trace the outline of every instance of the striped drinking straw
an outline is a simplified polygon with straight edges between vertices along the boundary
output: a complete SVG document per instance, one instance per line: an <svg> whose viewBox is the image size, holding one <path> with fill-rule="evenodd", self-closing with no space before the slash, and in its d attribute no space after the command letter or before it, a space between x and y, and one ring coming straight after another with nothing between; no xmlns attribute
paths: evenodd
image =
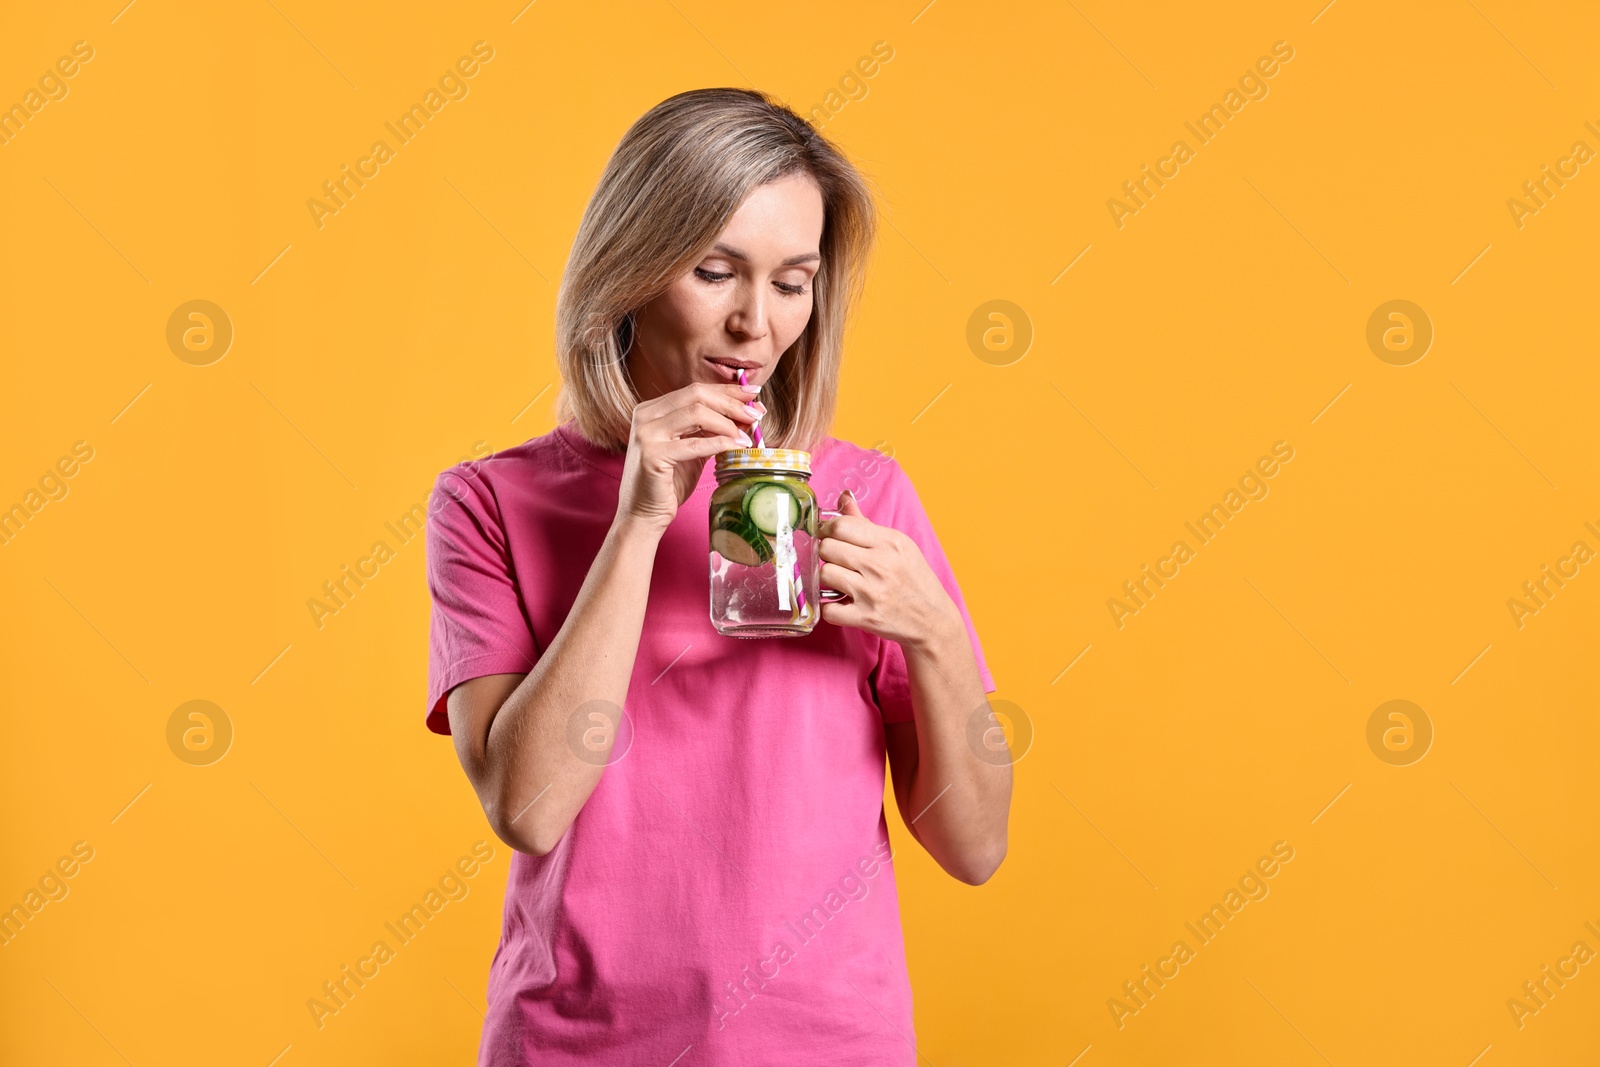
<svg viewBox="0 0 1600 1067"><path fill-rule="evenodd" d="M808 608L798 556L798 552L793 552L792 557L792 582L795 593L795 609L791 620L796 622L807 613ZM789 535L793 544L793 531L789 530ZM783 525L787 527L786 520ZM787 514L783 517L787 520Z"/></svg>
<svg viewBox="0 0 1600 1067"><path fill-rule="evenodd" d="M807 601L805 597L802 578L797 553L793 560L792 579L795 596L795 616L796 620L807 612ZM752 424L752 439L754 447L760 448L764 446L759 420ZM741 385L748 384L745 368L738 368L738 378Z"/></svg>
<svg viewBox="0 0 1600 1067"><path fill-rule="evenodd" d="M764 447L762 435L759 420L752 425L752 436L754 447ZM747 385L746 369L742 367L738 369L738 378L741 385Z"/></svg>

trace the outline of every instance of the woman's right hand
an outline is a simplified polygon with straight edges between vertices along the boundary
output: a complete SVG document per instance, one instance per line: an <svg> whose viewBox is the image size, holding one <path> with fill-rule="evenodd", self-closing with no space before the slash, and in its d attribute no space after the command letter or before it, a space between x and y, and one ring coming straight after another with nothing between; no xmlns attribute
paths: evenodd
<svg viewBox="0 0 1600 1067"><path fill-rule="evenodd" d="M638 404L634 409L618 502L616 521L636 520L662 533L699 482L707 458L719 452L750 446L749 429L766 408L742 385L698 382ZM755 410L744 405L754 401Z"/></svg>

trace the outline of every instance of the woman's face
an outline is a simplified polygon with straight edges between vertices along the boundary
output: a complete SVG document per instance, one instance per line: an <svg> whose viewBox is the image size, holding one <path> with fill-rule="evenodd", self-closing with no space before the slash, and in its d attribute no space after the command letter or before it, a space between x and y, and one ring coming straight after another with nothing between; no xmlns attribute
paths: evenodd
<svg viewBox="0 0 1600 1067"><path fill-rule="evenodd" d="M635 336L626 363L641 400L647 400L696 382L738 382L738 367L746 368L747 382L761 385L771 376L779 359L807 326L813 307L813 279L819 267L824 210L821 192L815 181L805 174L792 174L753 189L705 256L660 296L635 312Z"/></svg>

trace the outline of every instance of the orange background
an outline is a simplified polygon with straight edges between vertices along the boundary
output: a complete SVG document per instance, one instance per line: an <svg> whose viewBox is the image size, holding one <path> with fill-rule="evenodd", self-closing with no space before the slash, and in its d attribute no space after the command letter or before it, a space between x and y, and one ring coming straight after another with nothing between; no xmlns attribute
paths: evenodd
<svg viewBox="0 0 1600 1067"><path fill-rule="evenodd" d="M1012 724L1035 739L1017 769L1009 858L980 890L950 880L908 840L890 805L922 1063L1554 1064L1600 1052L1600 972L1591 962L1521 1025L1506 1002L1582 942L1600 951L1594 651L1600 584L1591 563L1520 625L1506 603L1581 540L1600 550L1593 294L1600 174L1588 163L1536 213L1517 219L1506 203L1600 125L1593 8L1469 3L1190 6L862 4L786 9L685 0L604 9L560 1L366 6L100 0L18 7L0 41L0 104L17 101L80 39L94 54L0 151L0 508L19 503L79 440L94 454L0 551L7 717L0 907L19 902L79 840L94 853L0 953L0 1060L10 1063L462 1063L475 1054L509 851L502 845L428 928L319 1031L305 1003L490 831L447 741L423 729L427 609L421 542L406 545L320 630L305 605L480 442L499 450L551 426L553 295L577 220L615 140L651 104L692 86L757 85L810 112L878 184L886 223L843 372L839 437L889 443L916 483L959 575ZM305 205L479 39L495 50L456 99L320 229ZM1294 457L1122 627L1107 606L1280 440ZM168 318L197 298L221 307L235 334L222 359L196 367L168 347ZM217 705L234 733L224 759L190 766L168 745L168 720L192 699ZM1295 852L1210 945L1185 930L1281 840ZM1293 54L1207 145L1185 130L1280 40ZM1420 307L1435 333L1426 353L1369 348L1368 318L1396 298ZM1120 228L1106 202L1182 138L1194 155ZM1034 334L1028 350L971 348L968 322L990 300L1014 303ZM1195 955L1121 1026L1108 1002L1182 938ZM1412 702L1412 742L1368 743L1368 719L1388 700ZM879 40L894 50L869 79L847 77Z"/></svg>

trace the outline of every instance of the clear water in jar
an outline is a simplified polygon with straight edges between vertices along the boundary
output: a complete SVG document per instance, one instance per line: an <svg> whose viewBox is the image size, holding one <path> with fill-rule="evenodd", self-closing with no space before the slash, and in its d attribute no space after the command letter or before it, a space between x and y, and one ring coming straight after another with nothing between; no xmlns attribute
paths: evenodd
<svg viewBox="0 0 1600 1067"><path fill-rule="evenodd" d="M762 475L739 477L719 486L711 499L710 616L719 633L743 637L799 636L809 632L821 616L816 586L816 499L802 480Z"/></svg>

